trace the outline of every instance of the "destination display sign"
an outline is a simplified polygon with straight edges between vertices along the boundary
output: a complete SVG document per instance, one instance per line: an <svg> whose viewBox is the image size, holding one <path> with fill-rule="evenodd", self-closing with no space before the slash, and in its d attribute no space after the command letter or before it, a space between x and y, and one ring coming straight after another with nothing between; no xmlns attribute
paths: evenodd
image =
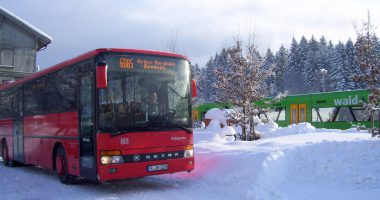
<svg viewBox="0 0 380 200"><path fill-rule="evenodd" d="M130 69L128 70L135 69L152 70L165 71L171 68L176 67L177 67L177 63L172 61L169 61L165 59L161 60L157 58L150 58L152 59L146 58L136 58L125 56L119 58L119 67L122 69Z"/></svg>

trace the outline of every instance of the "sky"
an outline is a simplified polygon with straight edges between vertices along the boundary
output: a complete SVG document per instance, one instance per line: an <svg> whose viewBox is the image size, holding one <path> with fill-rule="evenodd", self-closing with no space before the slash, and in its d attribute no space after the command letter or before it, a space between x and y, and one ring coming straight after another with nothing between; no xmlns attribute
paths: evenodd
<svg viewBox="0 0 380 200"><path fill-rule="evenodd" d="M0 5L54 38L45 50L39 52L37 56L37 64L43 69L91 50L106 47L144 49L150 50L169 51L175 48L175 52L187 56L193 64L205 65L208 59L224 47L232 46L237 38L245 38L249 32L255 33L255 42L260 52L265 52L268 47L275 51L282 45L289 47L293 37L298 40L304 35L309 40L313 34L317 39L323 35L335 44L339 41L356 40L355 23L359 28L367 16L367 10L371 11L371 22L378 27L380 23L380 14L375 12L380 8L380 1L372 0L321 0L315 1L293 0L171 0L69 0L62 1L40 0L27 1L23 0L0 0ZM378 28L375 33L380 33Z"/></svg>

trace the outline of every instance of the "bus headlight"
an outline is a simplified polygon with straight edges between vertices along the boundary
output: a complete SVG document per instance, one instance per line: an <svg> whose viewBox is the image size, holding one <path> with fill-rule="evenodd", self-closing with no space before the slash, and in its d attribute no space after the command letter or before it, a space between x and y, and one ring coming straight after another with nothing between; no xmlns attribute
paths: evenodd
<svg viewBox="0 0 380 200"><path fill-rule="evenodd" d="M185 148L184 154L184 158L190 158L194 156L194 154L193 145L187 145Z"/></svg>
<svg viewBox="0 0 380 200"><path fill-rule="evenodd" d="M187 149L189 150L185 150L184 154L184 158L190 158L194 156L194 150L192 149Z"/></svg>
<svg viewBox="0 0 380 200"><path fill-rule="evenodd" d="M120 151L101 151L101 164L105 165L110 164L117 164L124 163L124 161L123 156L122 156Z"/></svg>

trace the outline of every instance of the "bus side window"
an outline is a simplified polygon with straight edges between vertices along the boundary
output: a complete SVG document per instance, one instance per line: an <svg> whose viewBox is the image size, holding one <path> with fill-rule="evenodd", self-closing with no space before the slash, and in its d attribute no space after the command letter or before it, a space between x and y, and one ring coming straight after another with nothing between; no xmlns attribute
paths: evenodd
<svg viewBox="0 0 380 200"><path fill-rule="evenodd" d="M77 101L78 97L77 94L78 82L79 76L78 78L77 68L73 67L75 68L68 68L58 72L57 76L57 80L60 84L56 87L58 87L59 103L59 110L64 111L74 110L74 109L78 108Z"/></svg>

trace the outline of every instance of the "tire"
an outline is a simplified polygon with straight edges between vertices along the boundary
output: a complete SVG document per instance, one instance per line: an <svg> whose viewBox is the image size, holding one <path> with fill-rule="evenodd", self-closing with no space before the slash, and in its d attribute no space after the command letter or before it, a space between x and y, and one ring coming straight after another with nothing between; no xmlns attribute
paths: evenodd
<svg viewBox="0 0 380 200"><path fill-rule="evenodd" d="M9 167L13 167L15 166L15 162L11 159L9 157L9 153L6 141L3 141L1 144L1 156L3 159L3 165Z"/></svg>
<svg viewBox="0 0 380 200"><path fill-rule="evenodd" d="M68 165L66 153L63 147L61 146L57 148L57 149L55 157L55 169L60 181L65 184L71 184L74 182L75 178L71 175L69 174L68 169Z"/></svg>

